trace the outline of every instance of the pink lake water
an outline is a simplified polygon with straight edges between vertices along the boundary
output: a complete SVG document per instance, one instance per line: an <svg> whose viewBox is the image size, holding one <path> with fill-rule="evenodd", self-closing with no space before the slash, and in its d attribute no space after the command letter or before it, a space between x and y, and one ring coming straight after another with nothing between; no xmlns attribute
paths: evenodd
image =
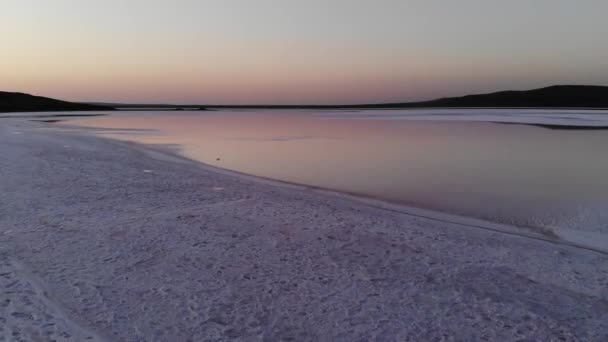
<svg viewBox="0 0 608 342"><path fill-rule="evenodd" d="M500 222L533 227L557 227L603 233L608 233L608 130L577 130L551 129L529 125L496 123L491 121L569 124L574 113L577 121L595 126L606 124L608 113L600 112L570 113L566 111L413 111L374 111L352 112L288 111L191 111L109 112L107 116L70 120L67 124L98 128L100 134L114 138L148 144L176 145L183 155L210 165L258 176L362 195L413 206Z"/></svg>

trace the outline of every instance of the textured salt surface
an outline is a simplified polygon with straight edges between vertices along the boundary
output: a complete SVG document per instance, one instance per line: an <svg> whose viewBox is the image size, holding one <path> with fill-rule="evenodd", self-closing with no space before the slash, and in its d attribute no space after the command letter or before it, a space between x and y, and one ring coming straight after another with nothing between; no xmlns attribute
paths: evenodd
<svg viewBox="0 0 608 342"><path fill-rule="evenodd" d="M45 291L36 281L23 266L11 260L6 254L1 254L0 259L0 315L0 341L103 341L95 333L80 326L69 318L61 307L47 296Z"/></svg>
<svg viewBox="0 0 608 342"><path fill-rule="evenodd" d="M45 124L0 120L0 251L2 273L9 276L0 282L2 299L25 301L20 293L14 294L15 280L35 305L18 318L36 317L32 323L18 325L11 315L17 310L0 307L3 333L28 330L28 336L44 336L45 324L56 323L55 335L85 336L89 330L117 341L284 340L313 341L395 340L495 340L506 341L525 340L608 341L608 256L593 251L391 212L349 200L298 189L279 187L206 170L193 163L154 151L145 151L129 144L76 134L38 130Z"/></svg>

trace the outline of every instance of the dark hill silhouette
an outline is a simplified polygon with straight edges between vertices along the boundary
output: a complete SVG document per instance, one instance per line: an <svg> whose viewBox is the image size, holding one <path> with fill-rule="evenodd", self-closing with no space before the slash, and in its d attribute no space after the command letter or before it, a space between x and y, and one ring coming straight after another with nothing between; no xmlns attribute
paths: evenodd
<svg viewBox="0 0 608 342"><path fill-rule="evenodd" d="M348 108L352 109L395 108L481 108L485 107L496 108L608 108L608 86L562 85L557 85L538 89L522 91L504 91L492 93L445 98L430 101L395 103L365 104L353 105L289 105L285 106L267 105L221 106L206 106L210 108L261 108L294 109L298 108L321 109L333 109Z"/></svg>
<svg viewBox="0 0 608 342"><path fill-rule="evenodd" d="M107 106L95 105L69 102L21 93L5 92L0 92L0 112L25 112L48 111L83 111L106 110L113 110L114 108Z"/></svg>
<svg viewBox="0 0 608 342"><path fill-rule="evenodd" d="M608 108L608 87L599 86L558 85L543 88L525 91L504 91L486 94L475 95L471 95L460 97L444 98L436 100L423 102L396 104L397 106L412 107L544 107L548 108L553 107L577 107L600 108Z"/></svg>
<svg viewBox="0 0 608 342"><path fill-rule="evenodd" d="M608 86L560 85L537 89L524 91L507 91L458 97L442 98L436 100L417 102L368 104L350 105L213 105L138 104L74 103L20 93L0 92L0 112L37 111L60 111L111 110L115 107L123 109L190 109L203 110L215 108L283 109L363 109L386 108L528 108L608 108Z"/></svg>
<svg viewBox="0 0 608 342"><path fill-rule="evenodd" d="M450 97L429 101L366 104L344 105L222 105L204 105L205 108L240 108L263 109L363 109L386 108L515 108L608 108L608 87L602 86L568 85L558 85L539 89L516 91L503 91L486 94L470 95L458 97ZM161 109L165 107L181 107L177 105L166 105L120 104L113 103L112 106L123 108L141 108L152 107ZM201 105L189 105L189 107L197 107Z"/></svg>

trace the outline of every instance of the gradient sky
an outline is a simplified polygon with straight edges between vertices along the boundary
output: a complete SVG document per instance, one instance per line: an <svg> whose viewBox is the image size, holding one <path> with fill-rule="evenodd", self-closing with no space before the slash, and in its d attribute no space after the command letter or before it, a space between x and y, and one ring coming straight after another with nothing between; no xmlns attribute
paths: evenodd
<svg viewBox="0 0 608 342"><path fill-rule="evenodd" d="M1 0L0 8L0 90L25 92L69 100L88 101L223 104L267 103L286 104L360 103L415 100L509 89L525 89L555 84L608 84L608 0L461 0L457 1L411 0L174 0Z"/></svg>

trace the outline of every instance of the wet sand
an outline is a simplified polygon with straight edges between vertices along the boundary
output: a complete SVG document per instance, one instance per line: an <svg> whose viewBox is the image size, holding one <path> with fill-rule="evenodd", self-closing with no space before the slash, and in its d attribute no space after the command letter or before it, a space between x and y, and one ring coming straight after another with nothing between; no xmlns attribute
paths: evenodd
<svg viewBox="0 0 608 342"><path fill-rule="evenodd" d="M0 341L71 340L145 341L256 340L339 341L372 340L455 340L532 340L599 341L608 339L608 255L541 239L514 235L392 211L350 199L296 187L288 187L219 172L162 151L83 134L44 129L48 124L3 118L0 129Z"/></svg>

